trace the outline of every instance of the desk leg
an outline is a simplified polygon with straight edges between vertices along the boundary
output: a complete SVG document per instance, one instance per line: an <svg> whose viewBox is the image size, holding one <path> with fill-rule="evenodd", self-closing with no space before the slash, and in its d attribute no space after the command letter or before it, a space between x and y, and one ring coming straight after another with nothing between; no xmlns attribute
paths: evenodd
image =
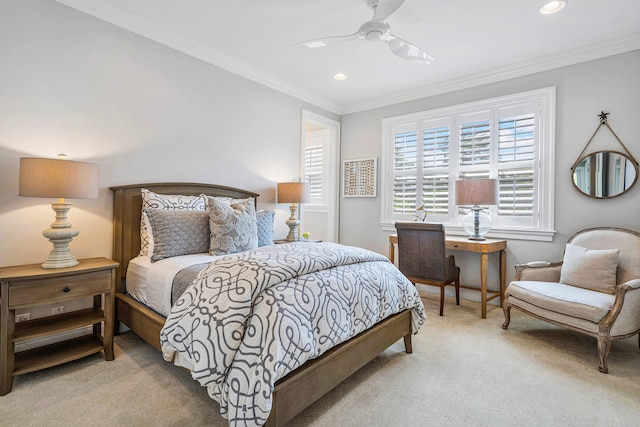
<svg viewBox="0 0 640 427"><path fill-rule="evenodd" d="M506 251L501 249L500 254L500 305L502 308L504 301L505 290L506 284Z"/></svg>
<svg viewBox="0 0 640 427"><path fill-rule="evenodd" d="M393 265L394 262L395 248L393 243L390 243L389 246L389 259Z"/></svg>
<svg viewBox="0 0 640 427"><path fill-rule="evenodd" d="M481 308L482 318L486 320L487 304L487 290L488 268L488 253L482 253L481 256Z"/></svg>

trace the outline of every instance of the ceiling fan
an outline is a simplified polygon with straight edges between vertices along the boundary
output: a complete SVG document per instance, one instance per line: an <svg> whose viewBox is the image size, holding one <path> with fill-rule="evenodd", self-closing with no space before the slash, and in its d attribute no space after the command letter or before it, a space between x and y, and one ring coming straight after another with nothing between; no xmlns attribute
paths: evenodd
<svg viewBox="0 0 640 427"><path fill-rule="evenodd" d="M435 59L418 47L391 34L390 27L386 22L387 18L394 13L401 7L405 0L365 0L368 7L374 11L373 18L369 21L365 22L355 33L350 35L326 37L307 41L300 43L294 46L305 46L311 48L317 48L337 43L355 40L382 41L387 43L392 52L400 58L419 63L428 64Z"/></svg>

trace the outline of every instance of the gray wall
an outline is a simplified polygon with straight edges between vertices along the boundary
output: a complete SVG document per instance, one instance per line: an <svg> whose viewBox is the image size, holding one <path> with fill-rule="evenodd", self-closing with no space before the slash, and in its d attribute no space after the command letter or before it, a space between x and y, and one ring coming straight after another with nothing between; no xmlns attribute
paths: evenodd
<svg viewBox="0 0 640 427"><path fill-rule="evenodd" d="M589 227L610 226L640 230L640 185L636 185L630 193L609 200L594 200L578 193L571 183L570 168L599 124L597 115L603 110L610 113L609 124L636 159L640 159L640 141L637 135L637 127L640 116L640 50L471 89L431 97L368 111L344 115L342 119L342 159L351 159L381 156L381 122L383 118L468 102L551 86L556 86L555 216L556 234L552 242L508 240L507 263L507 279L513 278L514 264L538 260L561 260L565 242L576 231ZM365 247L386 254L389 232L382 232L380 225L380 196L374 199L345 198L341 200L340 243ZM463 283L479 285L479 257L452 251L461 266ZM490 257L490 279L494 288L497 281L497 255ZM613 137L602 139L603 148L624 151ZM478 299L478 294L466 293L467 298ZM592 143L588 150L597 149L598 145ZM601 133L609 134L606 129L599 131L598 140Z"/></svg>
<svg viewBox="0 0 640 427"><path fill-rule="evenodd" d="M284 223L289 214L288 205L274 204L276 182L298 178L301 112L302 108L339 120L338 116L195 59L50 0L2 1L0 8L0 200L0 266L42 262L52 246L40 233L55 220L50 199L18 197L19 157L51 157L63 152L71 158L100 164L100 197L95 200L74 200L68 219L80 233L70 245L76 257L112 256L112 196L108 186L150 182L206 182L242 188L260 193L259 208L277 208L276 237L284 238L288 229Z"/></svg>
<svg viewBox="0 0 640 427"><path fill-rule="evenodd" d="M277 208L276 237L286 235L287 206L275 205L275 183L298 177L300 121L302 107L337 120L337 116L49 0L31 0L27 2L1 1L0 37L0 266L43 261L51 246L40 234L55 218L48 199L18 197L18 163L21 156L53 157L62 151L72 159L100 163L100 197L95 200L74 200L69 220L81 233L70 245L77 257L110 256L112 241L112 200L108 186L157 181L202 181L243 188L260 193L259 208ZM570 182L570 168L596 127L599 110L610 111L610 123L635 157L640 159L640 146L634 127L640 115L640 50L629 53L476 88L342 116L342 159L381 157L381 118L550 86L557 86L555 240L549 243L509 240L508 275L513 276L513 264L536 259L558 259L567 238L581 228L604 225L640 229L640 185L624 196L609 200L593 200L576 193ZM379 225L380 209L380 198L341 199L340 226L342 243L361 246L386 254L388 232L382 232ZM473 284L477 280L477 258L460 255L464 281Z"/></svg>

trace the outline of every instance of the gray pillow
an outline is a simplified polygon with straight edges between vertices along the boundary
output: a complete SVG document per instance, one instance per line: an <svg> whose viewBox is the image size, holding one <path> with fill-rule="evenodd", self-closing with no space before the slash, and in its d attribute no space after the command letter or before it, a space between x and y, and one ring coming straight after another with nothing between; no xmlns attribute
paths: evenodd
<svg viewBox="0 0 640 427"><path fill-rule="evenodd" d="M154 243L151 263L162 259L182 255L205 253L209 251L210 234L209 225L209 211L193 211L167 210L152 208L144 209L151 226Z"/></svg>
<svg viewBox="0 0 640 427"><path fill-rule="evenodd" d="M273 245L273 227L274 223L275 211L269 210L261 210L256 213L258 244L259 247Z"/></svg>
<svg viewBox="0 0 640 427"><path fill-rule="evenodd" d="M571 244L566 245L562 264L560 282L574 286L610 294L614 294L616 289L617 271L619 255L619 249L603 250L599 250L589 249Z"/></svg>
<svg viewBox="0 0 640 427"><path fill-rule="evenodd" d="M141 239L141 247L140 256L146 256L152 254L154 248L153 235L147 224L147 217L143 209L154 208L168 210L188 210L207 211L206 195L192 196L157 194L145 188L141 188L142 201L142 209L140 233Z"/></svg>
<svg viewBox="0 0 640 427"><path fill-rule="evenodd" d="M208 204L210 217L210 230L211 234L210 247L210 251L211 255L221 255L239 252L255 248L258 246L256 215L254 200L251 198L233 203L210 196Z"/></svg>

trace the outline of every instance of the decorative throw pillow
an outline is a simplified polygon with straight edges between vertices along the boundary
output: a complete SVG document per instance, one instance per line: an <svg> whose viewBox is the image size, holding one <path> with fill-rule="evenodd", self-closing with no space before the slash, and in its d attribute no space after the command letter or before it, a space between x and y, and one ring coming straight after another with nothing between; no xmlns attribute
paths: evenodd
<svg viewBox="0 0 640 427"><path fill-rule="evenodd" d="M561 272L560 282L566 284L592 290L611 294L615 294L619 253L619 249L603 250L597 250L584 248L576 245L567 244L565 250Z"/></svg>
<svg viewBox="0 0 640 427"><path fill-rule="evenodd" d="M144 209L155 208L155 209L172 210L207 211L207 198L205 195L193 196L157 194L147 189L141 188L142 200L142 206L143 212L141 218L141 225L140 229L141 239L141 247L140 256L146 256L153 253L154 247L153 234L149 228L147 215L144 213Z"/></svg>
<svg viewBox="0 0 640 427"><path fill-rule="evenodd" d="M220 255L239 252L255 248L258 246L256 215L254 200L252 198L233 203L215 198L210 196L208 204L209 206L211 239L210 244L210 253L213 255Z"/></svg>
<svg viewBox="0 0 640 427"><path fill-rule="evenodd" d="M259 247L273 245L273 227L274 223L275 211L269 210L261 210L256 213L257 228L258 244Z"/></svg>
<svg viewBox="0 0 640 427"><path fill-rule="evenodd" d="M205 253L209 251L210 234L209 225L209 213L205 211L193 211L167 210L152 208L144 209L151 226L154 243L151 262L155 262L162 259L182 255Z"/></svg>

